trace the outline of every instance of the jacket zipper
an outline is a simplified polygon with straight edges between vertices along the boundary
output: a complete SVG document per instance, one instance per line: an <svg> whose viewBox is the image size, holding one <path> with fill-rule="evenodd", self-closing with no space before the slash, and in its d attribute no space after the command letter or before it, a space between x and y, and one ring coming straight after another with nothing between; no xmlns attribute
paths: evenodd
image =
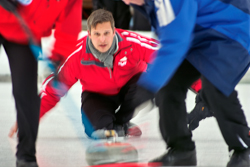
<svg viewBox="0 0 250 167"><path fill-rule="evenodd" d="M126 47L119 50L114 56L114 57L119 54L121 50L131 47L133 45L130 45ZM112 72L110 67L107 67L110 75L110 80L112 77Z"/></svg>
<svg viewBox="0 0 250 167"><path fill-rule="evenodd" d="M112 74L111 69L110 67L107 67L110 75L110 80L112 78Z"/></svg>

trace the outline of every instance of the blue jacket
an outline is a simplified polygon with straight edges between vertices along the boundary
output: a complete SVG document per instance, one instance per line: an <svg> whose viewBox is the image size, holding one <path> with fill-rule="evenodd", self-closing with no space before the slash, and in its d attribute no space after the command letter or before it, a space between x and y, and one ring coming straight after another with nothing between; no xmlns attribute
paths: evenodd
<svg viewBox="0 0 250 167"><path fill-rule="evenodd" d="M146 0L145 5L139 8L151 19L152 24L156 29L161 45L154 63L150 67L147 73L142 75L138 83L152 92L156 92L166 84L170 79L185 58L224 94L229 96L237 84L247 71L250 64L250 0L154 0Z"/></svg>

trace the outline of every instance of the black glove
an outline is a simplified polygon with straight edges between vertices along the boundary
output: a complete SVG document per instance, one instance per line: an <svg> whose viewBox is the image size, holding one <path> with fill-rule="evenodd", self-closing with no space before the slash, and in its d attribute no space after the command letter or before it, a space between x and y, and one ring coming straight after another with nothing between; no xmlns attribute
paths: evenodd
<svg viewBox="0 0 250 167"><path fill-rule="evenodd" d="M61 61L50 61L48 64L48 66L51 70L53 73L57 74L58 71L60 67L61 64L62 66Z"/></svg>
<svg viewBox="0 0 250 167"><path fill-rule="evenodd" d="M17 0L0 0L0 5L5 9L8 11L12 12L16 11L17 7L18 7L18 3Z"/></svg>
<svg viewBox="0 0 250 167"><path fill-rule="evenodd" d="M50 61L52 66L50 66L55 68L54 69L54 71L57 71L60 67L65 61L67 57L64 56L58 53L53 53L49 58ZM53 68L50 68L52 69L53 69Z"/></svg>
<svg viewBox="0 0 250 167"><path fill-rule="evenodd" d="M196 104L194 108L188 115L188 119L189 129L192 130L196 129L199 125L199 123L201 120L206 118L209 117L213 116L214 114L211 110L210 111L204 102L203 102L199 94L197 94L196 99Z"/></svg>

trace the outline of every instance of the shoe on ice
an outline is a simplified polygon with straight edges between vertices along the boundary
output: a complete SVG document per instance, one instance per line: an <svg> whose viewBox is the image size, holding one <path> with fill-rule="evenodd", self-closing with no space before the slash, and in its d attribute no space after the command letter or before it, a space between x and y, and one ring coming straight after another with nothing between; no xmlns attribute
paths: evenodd
<svg viewBox="0 0 250 167"><path fill-rule="evenodd" d="M208 108L205 104L200 97L199 93L196 97L196 104L194 108L188 115L188 119L189 129L192 130L196 129L199 125L199 123L201 120L214 115L214 113L208 109Z"/></svg>
<svg viewBox="0 0 250 167"><path fill-rule="evenodd" d="M250 148L240 151L234 151L231 157L230 156L230 161L228 162L227 167L250 167Z"/></svg>
<svg viewBox="0 0 250 167"><path fill-rule="evenodd" d="M38 167L37 162L28 162L24 160L17 159L16 163L16 167Z"/></svg>
<svg viewBox="0 0 250 167"><path fill-rule="evenodd" d="M122 125L118 124L115 124L115 128L114 128L116 131L119 137L120 136L132 136L137 137L141 136L142 132L140 128L136 124L129 122L127 123Z"/></svg>
<svg viewBox="0 0 250 167"><path fill-rule="evenodd" d="M135 124L130 122L126 124L128 126L126 128L128 129L125 130L127 135L131 136L138 137L142 135L142 132L140 128Z"/></svg>
<svg viewBox="0 0 250 167"><path fill-rule="evenodd" d="M91 138L94 139L105 139L116 136L119 137L134 136L139 137L137 136L141 136L142 132L138 126L133 123L130 122L122 125L120 124L114 124L114 128L113 130L101 129L96 130L91 134Z"/></svg>
<svg viewBox="0 0 250 167"><path fill-rule="evenodd" d="M159 157L149 162L149 167L150 165L150 164L161 163L162 166L196 166L197 164L196 154L196 150L195 149L190 151L191 150L183 150L172 148L170 148L167 153L166 153Z"/></svg>

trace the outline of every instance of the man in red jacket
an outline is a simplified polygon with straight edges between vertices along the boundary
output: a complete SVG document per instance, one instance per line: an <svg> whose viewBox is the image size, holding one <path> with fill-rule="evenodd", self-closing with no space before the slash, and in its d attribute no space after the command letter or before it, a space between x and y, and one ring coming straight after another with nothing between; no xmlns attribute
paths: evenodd
<svg viewBox="0 0 250 167"><path fill-rule="evenodd" d="M93 12L87 20L88 30L88 35L84 37L80 40L77 48L68 58L60 68L56 80L63 84L63 88L56 89L53 87L54 75L49 76L44 82L41 94L42 99L41 101L40 118L58 103L62 96L79 80L82 85L82 111L83 117L87 117L83 122L85 128L85 132L89 137L96 138L100 138L105 137L104 130L116 130L119 136L130 135L138 136L142 134L138 126L133 126L133 131L130 121L136 107L149 98L141 96L139 101L133 101L137 87L136 83L141 73L145 71L148 63L152 60L154 51L158 49L158 41L150 38L144 37L136 33L119 29L115 29L113 17L111 13L105 10L101 9ZM201 81L199 80L192 85L192 89L197 93L201 88ZM193 116L199 116L199 112L194 112ZM88 125L88 120L92 124Z"/></svg>
<svg viewBox="0 0 250 167"><path fill-rule="evenodd" d="M17 113L17 119L19 130L19 135L16 155L17 157L17 166L30 167L36 167L37 165L35 153L36 153L35 143L36 141L38 128L40 100L37 91L37 61L30 48L28 43L32 40L35 44L41 45L41 37L50 35L54 27L55 29L54 35L56 40L50 58L57 62L64 59L74 50L78 35L81 30L81 20L82 0L52 0L48 1L30 0L0 0L0 43L4 48L7 54L9 61L13 87L13 96L14 96ZM28 30L24 30L24 26L28 26ZM23 2L25 3L19 3L19 1Z"/></svg>
<svg viewBox="0 0 250 167"><path fill-rule="evenodd" d="M61 97L64 96L68 89L78 81L82 84L82 114L87 117L87 121L83 121L85 132L90 138L99 138L106 137L101 134L105 129L110 130L116 130L119 136L132 135L138 136L142 134L138 126L134 127L136 133L131 134L127 127L132 127L129 122L133 115L136 105L132 101L136 88L136 83L141 73L145 71L147 67L147 63L151 61L153 53L158 48L158 41L145 37L133 32L119 29L115 29L113 16L110 12L103 9L100 9L93 12L89 17L87 21L88 31L88 35L82 38L79 42L76 49L67 59L59 69L57 76L57 81L65 86L57 88L53 87L54 78L53 74L44 81L41 96L40 118L58 103ZM143 100L143 96L139 102L135 102L140 104ZM87 125L89 120L91 126Z"/></svg>

